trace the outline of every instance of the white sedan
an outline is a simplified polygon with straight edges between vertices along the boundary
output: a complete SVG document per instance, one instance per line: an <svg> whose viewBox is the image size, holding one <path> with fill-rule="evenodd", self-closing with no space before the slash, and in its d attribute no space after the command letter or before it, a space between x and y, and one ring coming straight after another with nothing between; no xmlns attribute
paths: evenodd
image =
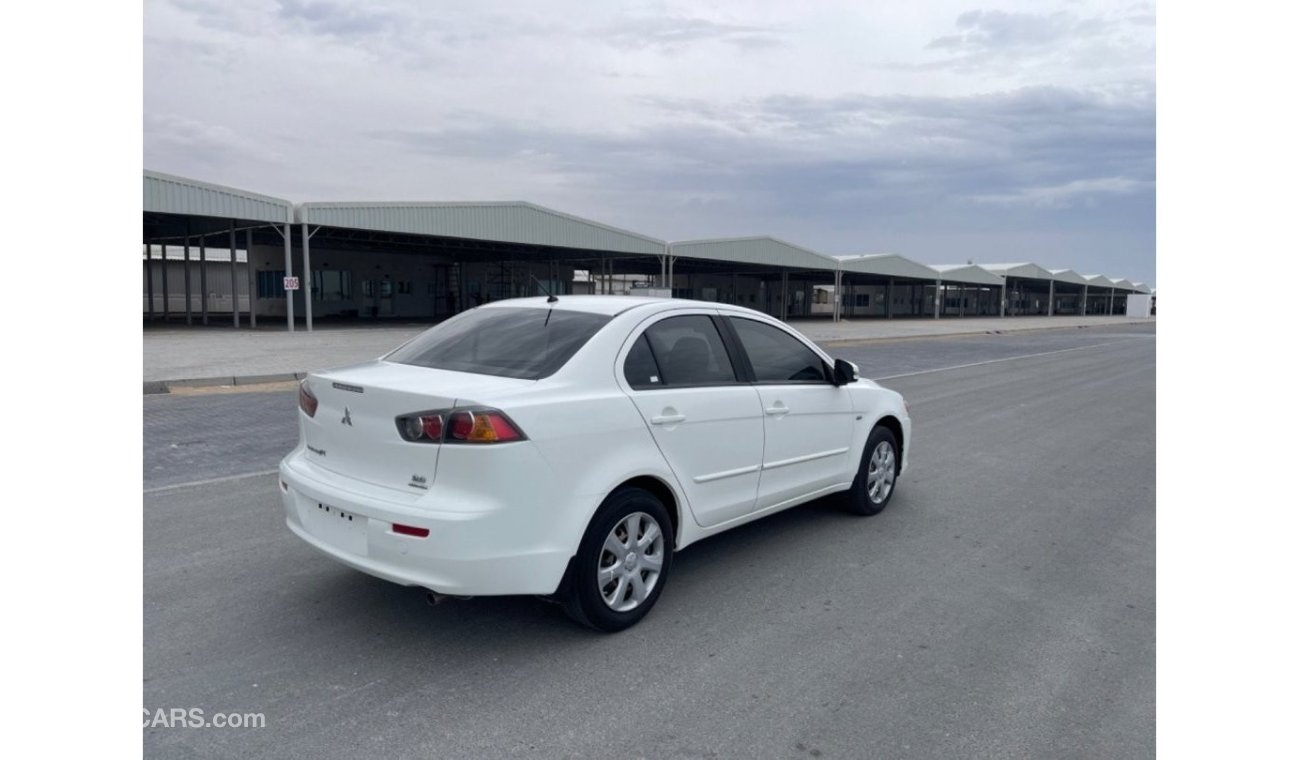
<svg viewBox="0 0 1300 760"><path fill-rule="evenodd" d="M858 377L856 365L832 358L783 322L742 307L685 300L606 296L563 296L502 301L475 308L439 324L374 362L311 373L300 387L300 443L280 464L280 486L289 528L314 547L345 564L383 579L449 596L536 594L555 598L575 620L603 631L622 630L646 615L666 586L674 553L703 538L828 494L845 491L848 509L867 516L885 509L906 466L912 424L902 396Z"/></svg>

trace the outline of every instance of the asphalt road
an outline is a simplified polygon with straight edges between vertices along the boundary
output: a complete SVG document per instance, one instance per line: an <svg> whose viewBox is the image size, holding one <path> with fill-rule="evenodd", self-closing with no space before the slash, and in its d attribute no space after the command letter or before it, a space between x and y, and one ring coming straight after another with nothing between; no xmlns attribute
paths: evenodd
<svg viewBox="0 0 1300 760"><path fill-rule="evenodd" d="M284 528L274 475L260 475L189 486L165 484L218 477L207 454L161 460L150 453L173 451L165 437L209 411L226 426L245 473L268 467L293 443L291 393L145 399L144 707L264 713L265 729L147 728L144 737L147 757L486 757L531 756L705 757L1147 757L1155 752L1155 328L1122 330L910 341L833 349L908 396L915 422L911 467L887 512L868 519L847 516L829 499L777 515L690 547L677 558L671 581L655 610L637 628L609 637L572 626L556 607L531 598L486 598L427 607L420 592L369 578L315 553ZM266 463L261 435L278 431L287 417L288 436Z"/></svg>

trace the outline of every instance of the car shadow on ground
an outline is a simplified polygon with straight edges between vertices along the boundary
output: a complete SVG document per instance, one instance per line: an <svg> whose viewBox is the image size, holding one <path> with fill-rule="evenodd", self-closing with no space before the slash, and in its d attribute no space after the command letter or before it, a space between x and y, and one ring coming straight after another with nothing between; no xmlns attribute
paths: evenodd
<svg viewBox="0 0 1300 760"><path fill-rule="evenodd" d="M442 658L453 652L471 659L488 653L494 658L534 658L540 653L601 646L615 639L661 639L666 631L708 618L721 593L735 599L739 584L761 592L778 576L800 566L798 560L763 562L764 558L788 559L823 544L849 527L864 528L863 518L846 513L841 496L830 496L741 526L689 547L676 557L669 583L654 610L639 625L614 636L601 635L571 622L557 604L535 597L482 597L464 600L452 598L430 607L423 589L402 587L338 565L321 556L321 572L298 591L315 617L344 640L364 639L382 632L387 650L405 653L419 661L426 653L437 652ZM873 540L882 540L878 532L862 531L861 539L867 552Z"/></svg>

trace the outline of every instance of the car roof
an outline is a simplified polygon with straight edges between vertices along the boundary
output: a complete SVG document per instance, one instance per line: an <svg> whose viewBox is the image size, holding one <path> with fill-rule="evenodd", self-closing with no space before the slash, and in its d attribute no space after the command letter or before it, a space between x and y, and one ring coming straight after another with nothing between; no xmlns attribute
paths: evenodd
<svg viewBox="0 0 1300 760"><path fill-rule="evenodd" d="M661 310L676 308L696 308L723 309L746 313L757 313L750 309L721 303L674 298L613 295L561 295L552 303L545 296L508 299L487 303L478 308L554 308L558 310L575 311L613 316L632 309Z"/></svg>

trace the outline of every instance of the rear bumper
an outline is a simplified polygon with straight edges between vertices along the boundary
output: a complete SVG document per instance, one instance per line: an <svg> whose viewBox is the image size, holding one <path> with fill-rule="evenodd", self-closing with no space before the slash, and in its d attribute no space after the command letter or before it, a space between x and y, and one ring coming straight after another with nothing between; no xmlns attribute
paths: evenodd
<svg viewBox="0 0 1300 760"><path fill-rule="evenodd" d="M537 505L528 504L505 507L489 503L479 510L438 511L405 498L386 498L374 488L358 483L355 489L345 487L337 476L323 476L296 449L280 465L281 494L288 527L307 543L336 560L371 575L402 585L423 587L440 593L474 596L553 593L559 585L571 554L563 540L557 540L556 525L539 520ZM427 538L393 532L395 523L429 530Z"/></svg>

